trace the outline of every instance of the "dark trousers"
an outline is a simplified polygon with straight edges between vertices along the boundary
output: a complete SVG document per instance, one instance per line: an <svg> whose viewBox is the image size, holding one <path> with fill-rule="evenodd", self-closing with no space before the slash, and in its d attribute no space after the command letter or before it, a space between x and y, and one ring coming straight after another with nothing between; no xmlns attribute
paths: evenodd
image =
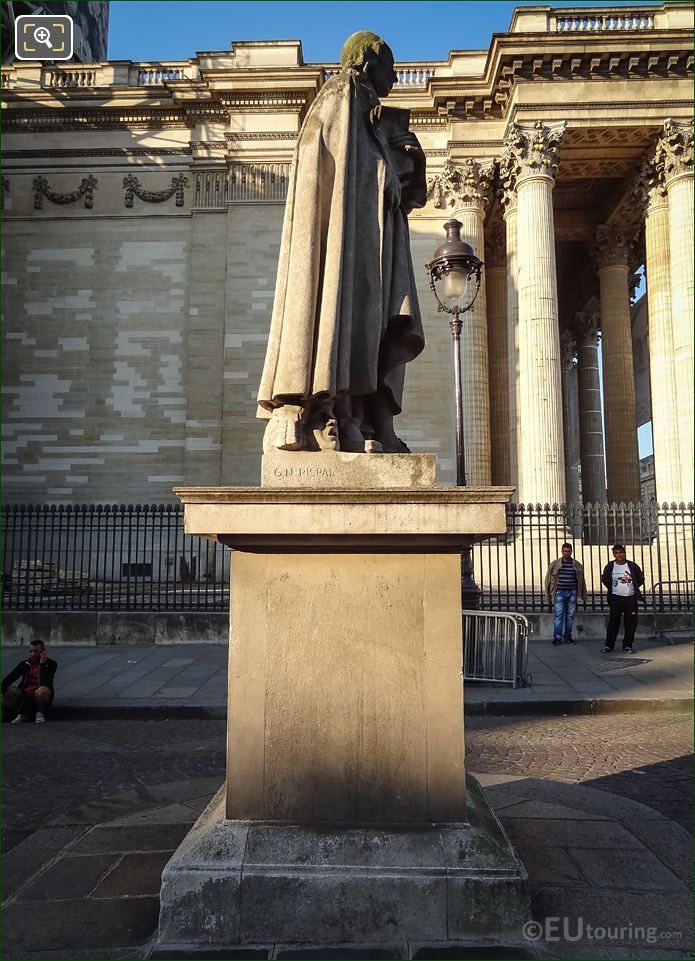
<svg viewBox="0 0 695 961"><path fill-rule="evenodd" d="M638 602L636 597L623 597L612 595L609 601L609 607L610 611L606 637L606 647L612 650L615 645L620 628L621 621L624 617L624 626L623 649L632 647L638 621Z"/></svg>

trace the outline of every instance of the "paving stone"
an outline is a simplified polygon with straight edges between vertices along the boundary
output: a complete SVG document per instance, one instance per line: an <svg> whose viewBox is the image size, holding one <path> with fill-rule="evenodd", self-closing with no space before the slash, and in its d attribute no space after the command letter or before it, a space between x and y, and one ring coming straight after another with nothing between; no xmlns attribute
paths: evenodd
<svg viewBox="0 0 695 961"><path fill-rule="evenodd" d="M238 961L256 959L268 959L271 954L271 948L239 947L224 948L216 949L208 945L191 946L187 948L179 946L155 946L149 956L152 961L159 958L163 961Z"/></svg>
<svg viewBox="0 0 695 961"><path fill-rule="evenodd" d="M88 832L73 849L73 854L121 852L126 853L141 851L171 851L177 847L190 828L190 822L181 824L145 825L118 827L97 827Z"/></svg>
<svg viewBox="0 0 695 961"><path fill-rule="evenodd" d="M577 886L588 886L587 880L570 856L562 848L546 847L528 847L517 844L515 849L534 884L557 884Z"/></svg>
<svg viewBox="0 0 695 961"><path fill-rule="evenodd" d="M188 698L195 694L198 689L198 686L176 687L169 687L167 686L158 691L156 695L157 697L168 698Z"/></svg>
<svg viewBox="0 0 695 961"><path fill-rule="evenodd" d="M148 810L137 812L111 821L109 826L118 827L154 824L192 824L196 819L196 815L189 805L180 803L153 807Z"/></svg>
<svg viewBox="0 0 695 961"><path fill-rule="evenodd" d="M379 959L402 959L408 956L403 951L395 948L391 949L382 947L352 947L314 947L309 946L298 948L288 948L278 947L274 953L274 958L301 961L313 959L317 961L333 961L333 959L367 959L367 961L379 961Z"/></svg>
<svg viewBox="0 0 695 961"><path fill-rule="evenodd" d="M64 856L54 863L18 895L18 900L23 901L67 900L80 898L88 895L111 866L117 862L121 855L107 854L103 855Z"/></svg>
<svg viewBox="0 0 695 961"><path fill-rule="evenodd" d="M84 834L84 827L66 826L41 828L6 854L3 858L2 880L3 884L3 900L9 898L23 885L68 846Z"/></svg>
<svg viewBox="0 0 695 961"><path fill-rule="evenodd" d="M672 823L663 823L640 820L631 821L628 828L645 844L650 848L663 864L682 880L692 886L693 877L692 836Z"/></svg>
<svg viewBox="0 0 695 961"><path fill-rule="evenodd" d="M653 947L639 948L623 948L607 943L560 942L545 946L535 942L534 946L539 958L549 961L682 961L692 961L692 955L690 951L662 950Z"/></svg>
<svg viewBox="0 0 695 961"><path fill-rule="evenodd" d="M582 811L580 807L548 803L543 801L535 800L521 800L514 804L504 806L505 817L517 819L522 818L537 819L546 818L551 819L592 820L609 820L604 817ZM499 806L495 797L494 806L496 810Z"/></svg>
<svg viewBox="0 0 695 961"><path fill-rule="evenodd" d="M571 937L580 933L579 924L586 926L620 929L632 928L633 935L615 939L602 939L600 946L613 949L621 945L632 950L655 948L663 942L648 943L646 929L653 929L655 936L667 932L678 935L678 942L670 941L667 947L677 950L689 950L692 940L692 902L689 896L651 892L647 895L640 894L636 896L634 892L572 889L570 896L565 888L549 886L539 886L532 891L532 914L537 920L566 918ZM645 936L633 937L638 929L645 931ZM594 948L598 947L601 939L593 938Z"/></svg>
<svg viewBox="0 0 695 961"><path fill-rule="evenodd" d="M91 901L87 899L42 902L40 913L40 923L37 923L37 905L31 902L6 904L3 910L3 949L6 957L13 952L23 958L34 957L37 951L120 947L144 943L158 927L159 898L144 898Z"/></svg>
<svg viewBox="0 0 695 961"><path fill-rule="evenodd" d="M454 946L424 946L412 954L413 961L439 961L439 959L451 959L451 961L493 961L516 961L516 959L532 959L536 956L530 949L518 946L490 945L469 945Z"/></svg>
<svg viewBox="0 0 695 961"><path fill-rule="evenodd" d="M570 849L569 853L579 866L585 877L598 887L629 889L641 891L672 891L686 895L688 889L674 874L665 868L652 852L647 850L636 851L600 850L585 847L581 849Z"/></svg>
<svg viewBox="0 0 695 961"><path fill-rule="evenodd" d="M638 840L620 824L606 820L589 822L564 819L528 819L505 816L504 825L512 840L528 846L575 848L585 847L613 849L620 848L636 849L641 846Z"/></svg>
<svg viewBox="0 0 695 961"><path fill-rule="evenodd" d="M105 898L127 896L159 895L161 884L161 877L164 867L173 855L174 850L164 852L139 853L125 855L92 892L92 898Z"/></svg>

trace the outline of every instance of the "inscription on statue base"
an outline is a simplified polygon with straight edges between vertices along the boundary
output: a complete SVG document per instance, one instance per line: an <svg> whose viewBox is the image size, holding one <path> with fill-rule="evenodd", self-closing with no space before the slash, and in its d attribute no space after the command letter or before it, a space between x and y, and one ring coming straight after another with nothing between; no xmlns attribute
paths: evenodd
<svg viewBox="0 0 695 961"><path fill-rule="evenodd" d="M393 454L351 453L338 451L310 452L273 450L262 457L261 486L265 488L286 489L290 488L345 489L422 489L435 487L436 461L433 454Z"/></svg>

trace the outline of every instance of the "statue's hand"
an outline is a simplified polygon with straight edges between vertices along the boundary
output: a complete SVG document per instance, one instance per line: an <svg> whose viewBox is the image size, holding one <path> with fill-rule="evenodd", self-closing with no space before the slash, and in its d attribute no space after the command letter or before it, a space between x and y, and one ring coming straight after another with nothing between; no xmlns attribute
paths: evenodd
<svg viewBox="0 0 695 961"><path fill-rule="evenodd" d="M413 154L417 157L424 157L424 152L416 136L410 131L406 131L392 136L389 141L390 146L394 149L401 150L409 154Z"/></svg>

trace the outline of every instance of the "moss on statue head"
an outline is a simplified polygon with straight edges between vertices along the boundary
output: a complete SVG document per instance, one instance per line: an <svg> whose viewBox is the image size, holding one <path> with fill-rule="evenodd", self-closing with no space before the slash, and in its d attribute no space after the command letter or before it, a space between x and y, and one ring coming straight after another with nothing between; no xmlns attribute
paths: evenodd
<svg viewBox="0 0 695 961"><path fill-rule="evenodd" d="M346 41L341 52L341 68L358 67L371 60L379 58L386 51L392 52L384 40L377 35L369 31L358 31L350 36Z"/></svg>

